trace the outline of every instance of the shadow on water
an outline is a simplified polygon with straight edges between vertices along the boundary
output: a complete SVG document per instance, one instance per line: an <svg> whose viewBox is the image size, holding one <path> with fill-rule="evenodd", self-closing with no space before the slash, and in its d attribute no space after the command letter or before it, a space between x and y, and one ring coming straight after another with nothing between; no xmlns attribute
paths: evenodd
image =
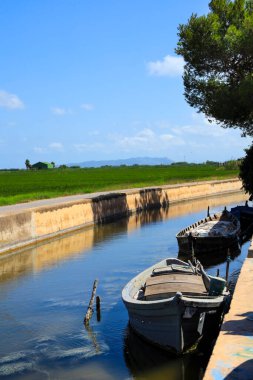
<svg viewBox="0 0 253 380"><path fill-rule="evenodd" d="M222 263L226 262L228 255L230 256L231 260L233 260L240 255L241 251L241 250L237 244L232 248L228 251L227 249L221 250L220 250L218 256L215 251L196 255L194 257L200 261L204 268L208 268L212 266L215 266ZM184 261L188 261L190 257L188 257L190 256L180 252L178 255L178 258Z"/></svg>
<svg viewBox="0 0 253 380"><path fill-rule="evenodd" d="M245 380L252 380L253 363L253 359L250 359L246 361L233 369L224 379L225 380L238 380L236 379Z"/></svg>
<svg viewBox="0 0 253 380"><path fill-rule="evenodd" d="M140 338L128 325L125 332L124 347L124 356L127 365L136 380L146 379L165 380L190 380L194 379L197 380L202 378L206 364L206 358L202 355L195 354L191 355L185 355L181 357L171 356L165 351L153 346Z"/></svg>

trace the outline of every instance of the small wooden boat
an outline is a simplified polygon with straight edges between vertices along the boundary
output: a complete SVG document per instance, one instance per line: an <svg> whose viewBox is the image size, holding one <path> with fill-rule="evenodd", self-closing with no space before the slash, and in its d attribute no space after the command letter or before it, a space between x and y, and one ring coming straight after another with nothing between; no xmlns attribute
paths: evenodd
<svg viewBox="0 0 253 380"><path fill-rule="evenodd" d="M179 252L187 254L192 254L193 250L196 255L204 253L224 251L229 248L233 249L237 246L238 248L238 242L240 230L240 220L225 209L224 208L223 212L206 217L180 231L176 236L179 248Z"/></svg>
<svg viewBox="0 0 253 380"><path fill-rule="evenodd" d="M253 223L253 207L248 205L248 204L247 200L244 206L238 206L231 208L230 212L240 220L241 226L242 229L246 228L251 224Z"/></svg>
<svg viewBox="0 0 253 380"><path fill-rule="evenodd" d="M130 325L138 334L150 342L160 347L178 354L186 351L196 343L202 335L204 322L206 313L215 313L219 311L228 299L230 293L225 290L226 282L224 279L208 276L198 261L196 267L190 263L186 263L175 258L168 258L156 264L142 272L130 281L124 288L122 292L122 299L128 311Z"/></svg>
<svg viewBox="0 0 253 380"><path fill-rule="evenodd" d="M242 205L231 208L230 212L240 220L240 223L241 229L239 237L240 241L240 244L242 244L248 240L252 237L253 229L253 207L248 205L248 201L246 201L244 206Z"/></svg>

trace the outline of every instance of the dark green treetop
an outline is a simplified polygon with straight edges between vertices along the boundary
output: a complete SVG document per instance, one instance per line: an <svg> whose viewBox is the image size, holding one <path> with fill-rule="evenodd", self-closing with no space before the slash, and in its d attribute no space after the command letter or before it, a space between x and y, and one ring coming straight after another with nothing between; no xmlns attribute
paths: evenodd
<svg viewBox="0 0 253 380"><path fill-rule="evenodd" d="M26 159L25 161L25 165L27 170L31 169L32 166L29 159Z"/></svg>
<svg viewBox="0 0 253 380"><path fill-rule="evenodd" d="M246 155L243 159L240 166L240 171L239 176L242 180L243 187L246 193L253 194L253 144L250 148L246 149Z"/></svg>
<svg viewBox="0 0 253 380"><path fill-rule="evenodd" d="M183 56L185 63L184 73L183 77L186 101L193 107L202 112L210 119L214 119L223 127L241 128L243 135L253 136L253 4L253 0L212 0L209 4L210 12L206 15L197 17L194 13L185 25L180 25L178 34L179 38L176 53Z"/></svg>

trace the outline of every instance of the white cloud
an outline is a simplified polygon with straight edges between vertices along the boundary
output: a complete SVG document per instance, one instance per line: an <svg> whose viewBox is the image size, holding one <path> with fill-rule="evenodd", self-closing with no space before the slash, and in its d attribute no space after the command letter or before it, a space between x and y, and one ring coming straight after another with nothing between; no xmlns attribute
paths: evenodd
<svg viewBox="0 0 253 380"><path fill-rule="evenodd" d="M35 153L39 153L39 154L48 152L48 149L59 151L62 151L64 147L62 143L58 142L51 142L47 147L35 146L34 145L33 150Z"/></svg>
<svg viewBox="0 0 253 380"><path fill-rule="evenodd" d="M197 114L193 113L191 116L192 120L188 125L175 126L170 129L173 134L183 136L188 136L188 138L193 138L197 139L204 138L222 138L227 135L231 134L231 130L223 128L217 125L214 121L211 124L208 120L203 114Z"/></svg>
<svg viewBox="0 0 253 380"><path fill-rule="evenodd" d="M72 113L71 109L69 109L58 107L52 107L51 109L52 113L59 116L63 116L67 114L71 114Z"/></svg>
<svg viewBox="0 0 253 380"><path fill-rule="evenodd" d="M171 124L169 122L165 121L160 121L156 123L155 126L156 128L161 129L167 129L171 128Z"/></svg>
<svg viewBox="0 0 253 380"><path fill-rule="evenodd" d="M160 136L163 141L172 141L174 137L173 135L169 134L164 134Z"/></svg>
<svg viewBox="0 0 253 380"><path fill-rule="evenodd" d="M56 115L64 115L66 114L66 110L64 108L54 107L52 108L51 109L52 113Z"/></svg>
<svg viewBox="0 0 253 380"><path fill-rule="evenodd" d="M63 144L59 142L53 142L49 144L49 148L56 150L63 150Z"/></svg>
<svg viewBox="0 0 253 380"><path fill-rule="evenodd" d="M37 153L42 153L46 152L46 149L42 147L36 146L34 148L33 146L33 151Z"/></svg>
<svg viewBox="0 0 253 380"><path fill-rule="evenodd" d="M0 107L10 109L23 109L24 107L24 105L17 95L8 93L5 91L1 90L0 93Z"/></svg>
<svg viewBox="0 0 253 380"><path fill-rule="evenodd" d="M246 139L241 138L238 131L228 129L224 129L214 124L206 123L206 118L202 115L194 115L189 117L189 123L177 126L165 121L161 122L156 122L134 123L125 129L117 129L121 132L104 134L95 130L88 131L85 140L77 140L72 143L72 153L80 153L86 159L103 159L105 156L113 158L141 156L159 157L166 156L176 161L203 162L207 160L211 160L224 161L230 158L232 152L235 157L239 157L243 155L243 149L247 143ZM60 142L53 142L47 147L60 151L63 147Z"/></svg>
<svg viewBox="0 0 253 380"><path fill-rule="evenodd" d="M194 121L198 122L198 124L202 124L204 123L206 125L217 125L216 120L214 118L208 117L208 118L202 113L197 113L193 112L191 116Z"/></svg>
<svg viewBox="0 0 253 380"><path fill-rule="evenodd" d="M102 150L100 149L104 148L104 144L98 142L94 143L90 143L92 144L86 143L73 144L74 149L80 152L93 151Z"/></svg>
<svg viewBox="0 0 253 380"><path fill-rule="evenodd" d="M92 111L94 109L94 105L89 103L85 103L81 105L81 108L87 111Z"/></svg>
<svg viewBox="0 0 253 380"><path fill-rule="evenodd" d="M148 71L150 75L159 76L168 76L172 77L182 75L183 73L184 61L182 57L167 55L160 61L149 62L147 65Z"/></svg>
<svg viewBox="0 0 253 380"><path fill-rule="evenodd" d="M146 145L152 141L155 137L155 136L154 132L150 129L146 128L137 133L136 135L132 136L112 135L111 137L118 146L119 144L122 148L127 149L139 146L144 144Z"/></svg>
<svg viewBox="0 0 253 380"><path fill-rule="evenodd" d="M169 147L176 146L180 146L185 144L185 142L182 138L172 134L160 134L150 128L144 128L144 129L131 136L114 135L110 137L114 142L116 146L118 146L123 150L127 152L131 152L132 151L134 155L139 151L147 151L154 154L160 154L162 150L165 151ZM136 150L134 154L135 148Z"/></svg>

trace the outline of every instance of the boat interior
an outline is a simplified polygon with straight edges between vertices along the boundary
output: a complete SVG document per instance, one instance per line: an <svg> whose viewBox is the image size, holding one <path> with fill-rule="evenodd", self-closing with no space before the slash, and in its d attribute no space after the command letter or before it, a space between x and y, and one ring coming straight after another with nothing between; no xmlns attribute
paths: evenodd
<svg viewBox="0 0 253 380"><path fill-rule="evenodd" d="M193 296L208 296L208 291L206 286L202 275L197 273L196 268L190 265L181 266L183 265L170 264L172 265L165 267L154 268L151 274L146 279L145 283L140 292L138 298L143 300L150 301L158 300L173 297L178 291L184 295Z"/></svg>
<svg viewBox="0 0 253 380"><path fill-rule="evenodd" d="M230 234L234 232L238 229L238 221L233 215L226 211L224 211L220 214L215 214L211 216L208 216L198 221L187 227L181 231L177 235L178 237L185 236L189 236L190 232L192 235L201 233L200 234L212 236L212 232L213 230L214 236L219 235L223 235Z"/></svg>

